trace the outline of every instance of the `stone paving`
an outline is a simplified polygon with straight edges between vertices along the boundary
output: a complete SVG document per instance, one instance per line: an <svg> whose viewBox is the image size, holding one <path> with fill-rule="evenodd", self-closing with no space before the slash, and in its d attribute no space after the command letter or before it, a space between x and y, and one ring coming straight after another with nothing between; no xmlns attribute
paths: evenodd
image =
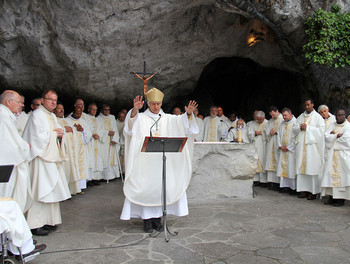
<svg viewBox="0 0 350 264"><path fill-rule="evenodd" d="M169 216L168 223L171 230L178 231L178 235L171 237L169 243L164 241L164 232L153 238L142 232L143 224L141 220L121 221L119 218L123 203L122 185L121 180L108 183L103 183L99 186L89 187L83 196L76 196L69 200L61 203L63 222L55 232L46 237L35 237L39 243L47 243L47 249L31 263L46 263L50 264L63 263L127 263L131 264L164 263L213 263L217 264L230 263L280 263L284 264L315 263L350 263L350 210L349 203L339 208L324 205L322 200L311 201L257 187L255 189L256 197L243 199L222 198L203 202L189 201L190 215L181 218Z"/></svg>

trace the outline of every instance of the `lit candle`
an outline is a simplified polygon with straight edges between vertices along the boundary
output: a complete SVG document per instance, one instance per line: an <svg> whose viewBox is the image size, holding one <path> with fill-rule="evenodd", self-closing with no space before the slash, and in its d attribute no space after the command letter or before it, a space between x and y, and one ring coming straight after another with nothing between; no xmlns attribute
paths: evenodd
<svg viewBox="0 0 350 264"><path fill-rule="evenodd" d="M242 133L241 129L238 129L238 143L242 143Z"/></svg>

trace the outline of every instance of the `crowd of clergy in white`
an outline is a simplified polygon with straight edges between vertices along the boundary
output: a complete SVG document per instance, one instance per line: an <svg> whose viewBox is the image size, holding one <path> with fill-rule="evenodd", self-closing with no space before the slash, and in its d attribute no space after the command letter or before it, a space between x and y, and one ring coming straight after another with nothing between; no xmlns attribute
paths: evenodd
<svg viewBox="0 0 350 264"><path fill-rule="evenodd" d="M344 109L338 109L334 115L329 112L329 108L325 105L320 105L317 112L314 108L314 103L311 98L304 101L305 111L296 119L293 115L291 109L283 108L281 112L274 105L269 108L271 119L267 120L263 111L254 110L254 120L247 123L232 114L228 118L223 115L222 108L214 106L210 107L210 116L203 119L195 117L201 132L196 136L196 141L248 143L254 144L257 150L258 157L256 173L254 179L254 185L292 194L298 194L298 197L313 200L318 196L322 197L327 196L329 197L325 204L336 206L343 206L345 200L350 200L350 116L346 117Z"/></svg>
<svg viewBox="0 0 350 264"><path fill-rule="evenodd" d="M100 181L110 181L123 175L123 151L118 151L124 147L122 132L126 113L122 110L118 116L118 120L110 113L110 105L103 105L100 113L96 118L97 104L90 104L88 108L88 114L84 113L84 103L82 99L76 99L73 111L65 118L63 105L57 101L58 97L56 91L48 90L43 93L41 98L33 99L31 105L32 110L27 115L24 111L24 97L14 91L8 90L2 93L0 97L0 138L2 150L0 156L0 165L15 165L8 183L0 183L0 221L0 231L8 231L14 244L13 254L18 254L15 246L22 248L22 253L27 254L43 250L46 246L41 244L34 247L32 235L46 235L57 229L57 225L62 223L59 202L66 200L77 194L83 195L86 186L100 185ZM18 218L18 209L23 216Z"/></svg>
<svg viewBox="0 0 350 264"><path fill-rule="evenodd" d="M153 136L178 137L188 137L184 150L178 155L169 155L167 159L167 180L168 184L167 197L168 213L179 216L188 215L186 192L191 176L191 160L194 142L231 142L235 144L255 144L258 156L254 185L267 186L276 190L297 193L300 198L315 199L317 195L330 196L326 203L338 206L344 205L344 200L350 200L350 124L346 119L345 110L339 109L334 117L325 104L318 108L319 113L314 110L314 103L312 99L305 100L305 111L296 119L289 108L284 108L281 112L274 106L269 108L270 120L266 120L264 111L254 111L254 120L246 123L233 112L228 118L224 116L222 107L210 106L210 115L204 118L199 115L196 102L190 101L184 112L179 108L174 108L173 114L165 114L161 108L164 93L153 87L146 95L148 110L138 113L145 103L139 95L134 99L133 107L129 112L122 110L118 115L118 119L111 115L109 105L103 105L99 114L96 118L97 104L90 104L87 109L88 114L84 113L84 101L80 99L75 100L73 112L65 118L63 105L57 101L58 97L56 92L52 90L45 91L40 98L32 99L31 112L27 114L23 111L24 97L13 91L5 91L0 98L1 145L3 150L0 155L0 165L15 164L9 183L0 183L0 197L12 198L26 216L26 223L29 228L18 245L24 247L30 233L28 252L34 248L31 233L37 235L46 235L56 229L58 224L62 223L59 202L66 200L77 194L84 194L83 190L88 186L99 185L101 180L109 181L125 174L124 189L125 198L121 219L143 218L145 232L161 231L163 227L161 223L162 210L161 181L156 171L162 171L162 163L158 156L140 152L144 138L150 134L150 127Z"/></svg>

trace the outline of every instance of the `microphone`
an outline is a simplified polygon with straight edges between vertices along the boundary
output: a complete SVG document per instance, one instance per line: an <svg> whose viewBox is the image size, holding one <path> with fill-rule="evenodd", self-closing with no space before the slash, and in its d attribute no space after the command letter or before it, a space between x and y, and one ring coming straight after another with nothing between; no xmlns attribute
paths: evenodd
<svg viewBox="0 0 350 264"><path fill-rule="evenodd" d="M221 119L220 118L220 122L222 122L229 128L231 128L228 124Z"/></svg>
<svg viewBox="0 0 350 264"><path fill-rule="evenodd" d="M154 124L155 126L160 119L161 118L161 114L159 114L159 117L150 128L150 138L151 140L153 136L152 135L152 129L154 126Z"/></svg>

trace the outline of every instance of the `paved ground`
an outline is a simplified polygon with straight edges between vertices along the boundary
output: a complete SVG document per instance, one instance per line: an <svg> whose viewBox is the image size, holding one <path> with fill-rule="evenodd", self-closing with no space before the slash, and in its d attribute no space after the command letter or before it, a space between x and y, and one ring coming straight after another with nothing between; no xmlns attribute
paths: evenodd
<svg viewBox="0 0 350 264"><path fill-rule="evenodd" d="M339 208L324 205L322 200L310 201L256 187L257 198L243 199L219 199L203 203L189 202L190 215L182 218L170 217L168 222L172 230L176 230L179 234L171 238L167 244L164 240L164 233L160 233L156 238L150 237L142 232L142 221L135 219L131 221L121 221L119 218L123 202L122 183L118 180L108 184L104 183L99 186L90 187L83 196L77 196L61 204L63 223L57 231L46 237L35 237L39 242L47 244L47 249L31 263L68 263L131 263L135 264L160 263L267 263L294 263L349 263L350 255L350 210L349 203Z"/></svg>

